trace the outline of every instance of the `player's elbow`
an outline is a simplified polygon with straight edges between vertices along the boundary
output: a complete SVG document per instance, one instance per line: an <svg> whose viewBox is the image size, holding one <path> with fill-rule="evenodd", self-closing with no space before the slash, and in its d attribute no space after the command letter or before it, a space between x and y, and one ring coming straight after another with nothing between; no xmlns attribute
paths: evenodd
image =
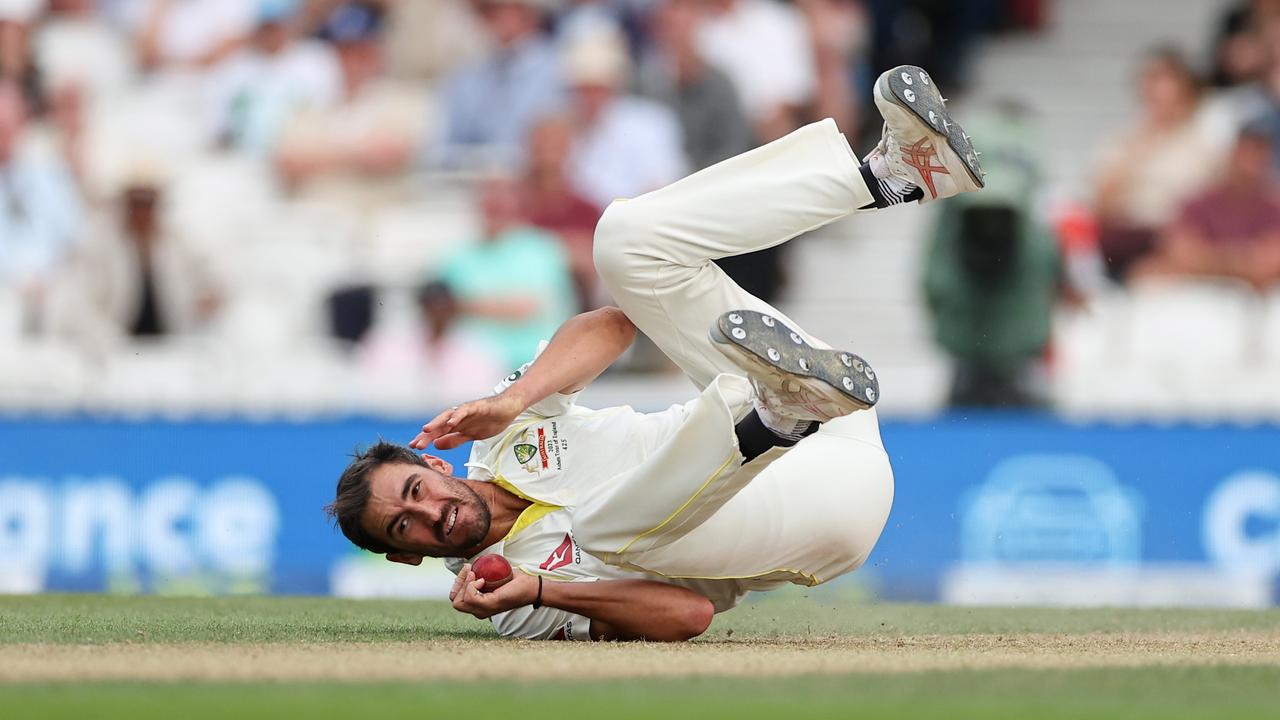
<svg viewBox="0 0 1280 720"><path fill-rule="evenodd" d="M714 617L715 611L713 603L708 598L697 596L684 603L672 628L672 641L686 641L698 637L708 629Z"/></svg>

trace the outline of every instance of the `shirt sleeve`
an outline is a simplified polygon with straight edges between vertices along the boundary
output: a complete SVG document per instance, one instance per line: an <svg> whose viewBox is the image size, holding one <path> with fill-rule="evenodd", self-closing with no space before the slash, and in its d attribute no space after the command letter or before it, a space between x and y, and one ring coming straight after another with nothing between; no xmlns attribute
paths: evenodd
<svg viewBox="0 0 1280 720"><path fill-rule="evenodd" d="M515 637L534 640L590 641L590 618L553 608L545 607L535 609L531 606L525 606L492 616L491 621L498 634L504 637Z"/></svg>
<svg viewBox="0 0 1280 720"><path fill-rule="evenodd" d="M522 418L533 417L552 417L565 414L574 406L581 391L566 394L562 393L555 393L532 405L518 416ZM500 394L517 381L531 366L534 361L530 361L503 379L493 390L494 395ZM535 361L548 345L548 341L541 341L535 355Z"/></svg>

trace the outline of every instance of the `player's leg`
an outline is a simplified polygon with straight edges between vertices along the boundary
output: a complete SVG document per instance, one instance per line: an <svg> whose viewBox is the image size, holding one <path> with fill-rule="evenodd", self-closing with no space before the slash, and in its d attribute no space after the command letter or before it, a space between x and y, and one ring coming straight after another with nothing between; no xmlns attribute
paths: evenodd
<svg viewBox="0 0 1280 720"><path fill-rule="evenodd" d="M702 389L719 373L741 371L710 344L707 333L715 318L731 309L752 309L782 317L781 312L743 290L711 261L717 258L746 253L774 245L845 216L872 200L851 150L831 119L800 129L776 141L703 170L655 192L611 204L597 226L594 251L597 270L605 287L631 320Z"/></svg>
<svg viewBox="0 0 1280 720"><path fill-rule="evenodd" d="M690 415L665 446L641 465L602 484L579 506L574 531L583 548L609 562L626 563L684 539L730 503L773 458L769 454L744 468L733 424L745 414L740 388L744 371L755 380L769 374L805 388L811 379L803 367L783 368L782 361L822 363L812 374L840 394L842 378L826 371L855 367L838 353L821 353L826 346L766 303L746 293L717 269L710 259L770 246L866 206L875 196L874 178L867 167L859 166L832 121L811 125L765 147L719 164L654 193L610 207L597 232L596 258L603 279L627 315L705 390ZM969 171L959 156L968 140L943 111L940 94L911 94L924 113L902 109L901 78L895 84L885 75L878 84L877 102L886 118L886 134L873 159L886 166L901 165L922 152L933 158L915 178L930 187L930 199L978 188L977 176L953 183L937 176ZM874 476L873 491L885 501L863 503L871 514L848 533L879 532L892 493L891 472L882 451L874 410L838 418L796 447L795 453L810 458L812 474L830 480L831 474ZM771 359L768 346L755 346L772 332L795 346ZM912 81L933 87L919 70ZM925 118L941 121L942 130L935 131ZM849 448L825 453L804 448L836 448ZM821 495L804 495L821 504ZM696 423L693 414L709 415ZM718 343L708 336L715 327Z"/></svg>
<svg viewBox="0 0 1280 720"><path fill-rule="evenodd" d="M769 247L863 209L875 209L906 198L930 201L981 187L976 155L963 132L946 112L943 99L924 71L905 65L880 77L875 100L886 120L886 130L879 147L861 165L831 119L812 124L760 148L722 162L657 191L609 206L597 229L594 253L601 280L624 312L701 388L722 372L740 372L737 363L713 348L706 331L724 312L743 309L761 312L784 322L814 347L828 347L763 301L743 291L711 261ZM849 268L850 279L855 283L863 268Z"/></svg>
<svg viewBox="0 0 1280 720"><path fill-rule="evenodd" d="M893 499L893 478L888 456L878 443L865 441L867 413L857 413L830 421L790 450L774 450L742 468L705 477L706 484L663 523L646 519L648 530L635 523L637 510L653 507L666 475L636 475L630 479L648 482L647 496L640 482L631 483L629 502L582 508L591 521L575 520L575 537L583 549L615 565L680 579L739 579L755 590L786 582L814 585L854 570L866 560L885 525ZM679 475L695 462L668 467L668 474Z"/></svg>

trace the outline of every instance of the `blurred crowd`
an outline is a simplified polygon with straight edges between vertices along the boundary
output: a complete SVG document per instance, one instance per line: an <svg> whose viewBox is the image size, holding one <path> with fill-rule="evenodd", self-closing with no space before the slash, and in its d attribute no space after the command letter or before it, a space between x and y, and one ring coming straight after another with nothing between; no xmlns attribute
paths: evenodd
<svg viewBox="0 0 1280 720"><path fill-rule="evenodd" d="M1042 22L1036 0L359 0L0 0L0 346L1 404L37 404L44 393L100 395L105 407L136 395L200 407L239 393L289 394L291 377L335 378L298 369L298 363L355 365L365 385L398 397L415 394L403 380L447 372L449 394L472 395L518 364L571 313L606 302L591 265L592 232L601 210L615 198L635 196L823 117L834 117L852 140L879 132L864 99L879 68L908 59L935 67L940 81L963 85L969 51L984 31ZM726 271L755 293L772 298L784 280L777 251L725 262ZM226 389L185 398L189 385ZM300 381L290 397L307 395Z"/></svg>
<svg viewBox="0 0 1280 720"><path fill-rule="evenodd" d="M1099 352L1088 360L1098 366L1081 389L1096 396L1105 392L1096 379L1126 362L1150 361L1147 376L1160 374L1160 355L1186 356L1201 352L1196 336L1223 360L1216 371L1232 373L1257 360L1263 326L1280 308L1280 23L1280 1L1244 0L1230 4L1214 31L1206 58L1170 44L1149 49L1132 73L1138 115L1095 147L1096 166L1086 204L1065 203L1047 214L1035 200L1046 176L1035 120L1014 102L995 107L970 130L985 153L990 185L986 192L957 199L942 210L927 262L925 287L939 343L957 362L951 402L961 405L1017 406L1043 404L1050 399L1041 361L1050 356L1055 305L1075 306L1095 324ZM1066 336L1060 339L1088 346L1094 339ZM1205 369L1197 365L1176 370L1188 376ZM1063 355L1077 355L1080 348L1066 347ZM1240 332L1219 332L1240 325Z"/></svg>
<svg viewBox="0 0 1280 720"><path fill-rule="evenodd" d="M1280 281L1280 204L1276 171L1280 169L1280 1L1252 0L1232 8L1222 19L1208 66L1199 64L1175 47L1153 48L1137 74L1137 93L1141 100L1140 116L1110 140L1101 159L1094 196L1099 244L1109 278L1126 283L1167 275L1228 277L1241 280L1261 292Z"/></svg>

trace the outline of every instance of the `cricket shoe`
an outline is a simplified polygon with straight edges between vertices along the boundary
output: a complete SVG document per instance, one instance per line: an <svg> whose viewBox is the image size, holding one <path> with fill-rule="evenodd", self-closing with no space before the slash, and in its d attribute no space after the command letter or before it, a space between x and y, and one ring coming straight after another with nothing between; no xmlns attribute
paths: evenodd
<svg viewBox="0 0 1280 720"><path fill-rule="evenodd" d="M817 348L811 345L797 332L773 316L750 310L736 310L721 315L710 329L710 338L719 350L742 367L756 391L757 400L772 416L781 416L795 420L823 422L874 406L879 397L879 385L875 374L862 358L848 352Z"/></svg>
<svg viewBox="0 0 1280 720"><path fill-rule="evenodd" d="M979 162L981 154L974 147L969 136L947 111L946 101L928 73L917 66L903 65L883 73L876 82L873 93L875 102L885 122L881 141L865 159L875 171L878 162L883 161L891 174L923 191L922 203L983 189L985 174Z"/></svg>

